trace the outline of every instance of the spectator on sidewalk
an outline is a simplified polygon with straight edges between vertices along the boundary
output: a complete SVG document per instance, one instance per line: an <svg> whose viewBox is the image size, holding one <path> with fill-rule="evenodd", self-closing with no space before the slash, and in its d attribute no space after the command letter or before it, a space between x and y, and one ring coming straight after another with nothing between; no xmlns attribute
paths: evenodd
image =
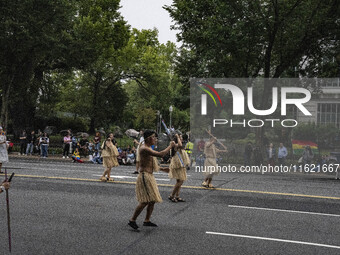
<svg viewBox="0 0 340 255"><path fill-rule="evenodd" d="M275 148L273 147L273 143L270 143L267 149L266 153L268 165L275 166L275 162L276 152Z"/></svg>
<svg viewBox="0 0 340 255"><path fill-rule="evenodd" d="M7 141L8 153L11 153L13 149L14 144L13 143L9 138Z"/></svg>
<svg viewBox="0 0 340 255"><path fill-rule="evenodd" d="M126 159L126 163L129 164L134 164L135 162L135 156L133 152L129 150L130 151L127 151Z"/></svg>
<svg viewBox="0 0 340 255"><path fill-rule="evenodd" d="M80 157L80 153L78 148L76 148L75 151L74 151L72 156L73 162L83 163L83 162Z"/></svg>
<svg viewBox="0 0 340 255"><path fill-rule="evenodd" d="M253 147L251 142L248 142L245 148L244 157L244 166L250 166L251 164L251 159L253 151Z"/></svg>
<svg viewBox="0 0 340 255"><path fill-rule="evenodd" d="M78 146L78 140L76 136L75 135L71 135L71 140L72 152L72 156L74 152Z"/></svg>
<svg viewBox="0 0 340 255"><path fill-rule="evenodd" d="M70 145L72 141L71 138L70 132L69 131L65 137L64 136L63 143L63 158L69 158L69 157L68 154L69 156Z"/></svg>
<svg viewBox="0 0 340 255"><path fill-rule="evenodd" d="M305 165L310 165L314 157L314 154L310 146L308 145L307 145L304 150L302 157L303 163Z"/></svg>
<svg viewBox="0 0 340 255"><path fill-rule="evenodd" d="M30 152L30 155L32 155L34 147L34 143L36 139L35 132L33 129L30 134L27 135L27 143L26 154L27 156Z"/></svg>
<svg viewBox="0 0 340 255"><path fill-rule="evenodd" d="M19 155L24 155L25 153L26 148L27 144L27 135L25 130L21 130L23 131L20 133L19 141L20 139L20 151Z"/></svg>
<svg viewBox="0 0 340 255"><path fill-rule="evenodd" d="M120 165L124 164L125 166L127 157L126 153L127 152L123 150L122 149L120 153L119 151L119 156L117 157L118 161L118 162Z"/></svg>
<svg viewBox="0 0 340 255"><path fill-rule="evenodd" d="M7 148L8 150L7 143L6 135L1 126L0 127L0 173L3 173L1 169L2 168L2 164L8 162L8 153Z"/></svg>
<svg viewBox="0 0 340 255"><path fill-rule="evenodd" d="M40 140L44 135L40 130L39 128L38 132L37 143L37 150L38 156L39 154L41 158L42 156L42 150L41 146L42 146L40 142Z"/></svg>
<svg viewBox="0 0 340 255"><path fill-rule="evenodd" d="M283 143L280 143L278 151L278 163L281 165L285 165L285 160L288 154L286 147L283 146Z"/></svg>
<svg viewBox="0 0 340 255"><path fill-rule="evenodd" d="M99 151L97 150L95 150L93 154L93 157L92 162L96 164L99 163L97 164L102 164L102 159Z"/></svg>
<svg viewBox="0 0 340 255"><path fill-rule="evenodd" d="M95 149L94 147L94 149L98 151L100 150L101 139L101 135L100 132L96 132L95 136L93 141Z"/></svg>
<svg viewBox="0 0 340 255"><path fill-rule="evenodd" d="M79 142L79 150L80 154L84 156L86 158L88 154L88 146L89 142L87 138L84 135Z"/></svg>
<svg viewBox="0 0 340 255"><path fill-rule="evenodd" d="M39 140L39 144L41 148L41 157L45 158L48 157L48 151L49 143L49 139L47 134L46 132L42 135L44 136L41 136Z"/></svg>

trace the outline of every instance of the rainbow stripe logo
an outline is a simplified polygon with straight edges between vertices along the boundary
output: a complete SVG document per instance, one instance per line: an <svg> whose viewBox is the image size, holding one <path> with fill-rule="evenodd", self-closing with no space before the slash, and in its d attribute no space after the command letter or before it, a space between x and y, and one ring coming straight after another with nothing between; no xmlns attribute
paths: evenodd
<svg viewBox="0 0 340 255"><path fill-rule="evenodd" d="M217 103L214 97L210 91L207 89L209 89L215 94L219 101L222 107L222 102L220 97L216 90L211 86L207 84L201 82L197 82L199 88L210 96L214 102L216 107L217 107Z"/></svg>

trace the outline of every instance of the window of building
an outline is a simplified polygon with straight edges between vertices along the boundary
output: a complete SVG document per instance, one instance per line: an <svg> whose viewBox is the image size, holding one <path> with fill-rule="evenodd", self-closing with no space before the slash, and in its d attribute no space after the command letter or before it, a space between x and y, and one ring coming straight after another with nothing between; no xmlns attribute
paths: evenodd
<svg viewBox="0 0 340 255"><path fill-rule="evenodd" d="M340 128L340 103L318 103L317 116L317 123L320 124L333 124L339 128Z"/></svg>
<svg viewBox="0 0 340 255"><path fill-rule="evenodd" d="M340 87L340 78L335 78L331 79L327 78L329 79L319 79L318 82L320 86L321 84L321 87Z"/></svg>

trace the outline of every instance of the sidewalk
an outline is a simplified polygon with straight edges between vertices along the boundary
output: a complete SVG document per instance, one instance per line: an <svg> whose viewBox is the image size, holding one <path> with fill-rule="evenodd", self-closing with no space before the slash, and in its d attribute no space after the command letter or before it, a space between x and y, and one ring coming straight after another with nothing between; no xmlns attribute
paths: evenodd
<svg viewBox="0 0 340 255"><path fill-rule="evenodd" d="M8 154L9 158L21 159L25 159L29 160L30 159L46 161L46 160L50 161L65 162L71 162L73 161L71 156L68 157L70 158L63 158L63 156L58 154L50 155L46 158L43 158L36 154L27 156L25 155L18 155L18 152L12 152ZM89 157L85 157L87 158L80 158L85 162L83 163L95 164L91 161L89 161Z"/></svg>

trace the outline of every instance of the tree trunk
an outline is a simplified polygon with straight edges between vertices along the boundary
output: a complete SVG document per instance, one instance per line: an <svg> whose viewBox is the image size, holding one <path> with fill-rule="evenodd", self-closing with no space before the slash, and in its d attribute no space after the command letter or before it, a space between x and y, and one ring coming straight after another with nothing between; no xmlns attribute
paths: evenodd
<svg viewBox="0 0 340 255"><path fill-rule="evenodd" d="M12 85L14 77L12 76L9 80L7 86L4 87L2 97L2 104L0 121L0 125L2 125L5 131L6 129L7 131L8 121L8 114L9 98L10 92Z"/></svg>
<svg viewBox="0 0 340 255"><path fill-rule="evenodd" d="M96 132L95 131L95 127L97 124L97 116L96 116L98 109L99 90L100 84L101 75L97 73L96 78L93 88L93 94L92 107L90 124L90 128L89 132L92 133Z"/></svg>

